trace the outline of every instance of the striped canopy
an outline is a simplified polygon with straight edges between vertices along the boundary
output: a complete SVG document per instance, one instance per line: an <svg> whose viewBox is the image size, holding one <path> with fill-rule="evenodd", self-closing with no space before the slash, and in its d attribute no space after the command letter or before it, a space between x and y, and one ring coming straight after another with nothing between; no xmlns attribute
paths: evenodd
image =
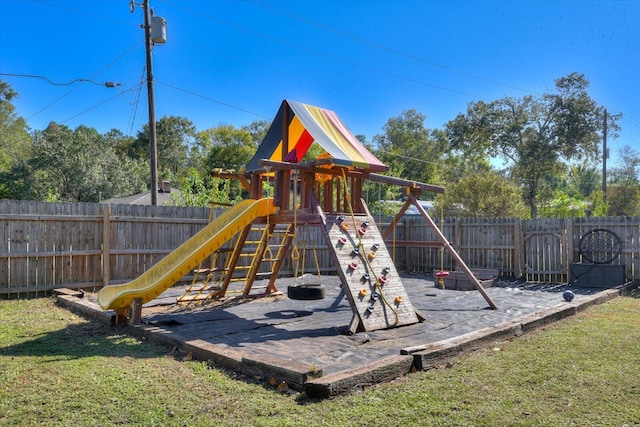
<svg viewBox="0 0 640 427"><path fill-rule="evenodd" d="M297 163L301 160L313 142L317 142L329 155L335 165L348 166L371 171L385 171L389 168L367 150L339 119L335 112L317 107L288 100L284 100L265 137L254 156L247 166L247 170L254 170L259 168L259 160L264 159ZM288 132L288 150L284 154L282 149L284 132Z"/></svg>

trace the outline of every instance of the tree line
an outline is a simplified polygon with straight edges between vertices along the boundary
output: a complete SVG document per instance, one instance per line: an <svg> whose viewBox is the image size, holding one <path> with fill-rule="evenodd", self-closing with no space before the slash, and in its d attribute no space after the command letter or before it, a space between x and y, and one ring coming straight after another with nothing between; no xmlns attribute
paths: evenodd
<svg viewBox="0 0 640 427"><path fill-rule="evenodd" d="M573 73L555 80L555 89L539 96L507 97L489 102L479 101L469 103L466 109L439 129L427 129L425 115L411 108L388 120L380 133L369 139L363 135L356 135L379 159L389 166L391 176L446 186L446 193L435 198L436 209L446 216L520 217L524 218L553 217L640 215L640 155L626 145L619 154L620 164L609 170L606 200L603 191L600 164L604 109L588 93L589 82L583 74ZM17 113L12 101L18 94L5 81L0 81L0 199L97 202L148 191L150 178L149 157L149 130L147 124L133 137L114 129L104 134L86 125L73 129L53 121L43 130L32 130ZM257 121L241 127L222 125L199 131L187 117L166 116L157 121L158 166L159 176L181 190L174 197L175 204L207 206L211 200L230 203L242 197L239 184L211 177L211 171L217 168L239 170L248 163L268 130L269 122ZM398 188L367 182L365 192L373 211L386 211L397 208L383 202L403 198ZM610 137L620 130L615 117L607 123Z"/></svg>

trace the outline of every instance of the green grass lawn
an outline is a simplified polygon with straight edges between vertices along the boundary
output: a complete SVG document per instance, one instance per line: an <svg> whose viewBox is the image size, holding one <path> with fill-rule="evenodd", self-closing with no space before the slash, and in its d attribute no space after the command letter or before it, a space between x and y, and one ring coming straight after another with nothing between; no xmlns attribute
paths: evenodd
<svg viewBox="0 0 640 427"><path fill-rule="evenodd" d="M564 321L510 342L498 342L486 349L457 359L452 367L412 374L403 378L332 400L316 401L303 396L279 393L266 381L242 378L199 362L182 360L184 355L173 353L171 349L127 336L119 329L85 319L55 305L52 299L0 301L0 425L109 426L113 425L164 426L262 425L269 426L347 426L413 426L438 425L511 426L515 425L548 426L640 426L640 294L636 293L590 309Z"/></svg>

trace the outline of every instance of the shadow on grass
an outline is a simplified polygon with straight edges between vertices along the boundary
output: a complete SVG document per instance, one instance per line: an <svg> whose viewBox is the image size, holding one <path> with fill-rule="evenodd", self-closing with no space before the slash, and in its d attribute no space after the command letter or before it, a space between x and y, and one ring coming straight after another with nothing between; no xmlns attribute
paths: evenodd
<svg viewBox="0 0 640 427"><path fill-rule="evenodd" d="M0 349L0 355L7 357L22 357L27 356L45 358L49 361L86 358L95 356L114 357L152 358L167 354L166 349L158 345L142 341L132 337L121 330L115 329L105 324L98 322L88 322L80 324L73 324L59 330L43 333L31 339Z"/></svg>

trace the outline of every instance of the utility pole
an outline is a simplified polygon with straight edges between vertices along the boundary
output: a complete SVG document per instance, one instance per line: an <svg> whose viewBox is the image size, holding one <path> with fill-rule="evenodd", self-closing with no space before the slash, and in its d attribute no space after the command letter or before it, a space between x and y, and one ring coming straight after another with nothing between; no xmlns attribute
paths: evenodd
<svg viewBox="0 0 640 427"><path fill-rule="evenodd" d="M604 110L603 131L603 170L602 174L603 178L602 184L603 198L603 203L606 204L607 202L607 176L606 167L608 154L607 151L607 128L608 114L607 109Z"/></svg>
<svg viewBox="0 0 640 427"><path fill-rule="evenodd" d="M622 113L617 114L609 117L607 109L604 109L603 130L603 181L602 185L603 197L603 203L607 203L607 165L608 151L607 144L608 122L609 118L616 119L622 117Z"/></svg>
<svg viewBox="0 0 640 427"><path fill-rule="evenodd" d="M158 183L158 160L154 93L152 55L152 48L155 43L163 43L166 41L165 36L165 22L163 18L155 17L152 16L152 11L149 4L149 0L143 0L143 4L137 4L132 0L130 2L130 9L133 14L136 5L142 6L144 13L144 26L146 57L147 85L149 118L149 144L150 168L151 176L150 180L151 204L157 207ZM154 27L152 32L152 17Z"/></svg>
<svg viewBox="0 0 640 427"><path fill-rule="evenodd" d="M149 0L144 0L143 8L144 10L144 23L146 55L147 85L148 97L149 123L150 162L151 174L151 204L157 207L158 188L157 165L158 160L157 151L155 108L153 78L152 56L151 52L152 48L150 25L151 17L150 19L151 11L149 5Z"/></svg>

